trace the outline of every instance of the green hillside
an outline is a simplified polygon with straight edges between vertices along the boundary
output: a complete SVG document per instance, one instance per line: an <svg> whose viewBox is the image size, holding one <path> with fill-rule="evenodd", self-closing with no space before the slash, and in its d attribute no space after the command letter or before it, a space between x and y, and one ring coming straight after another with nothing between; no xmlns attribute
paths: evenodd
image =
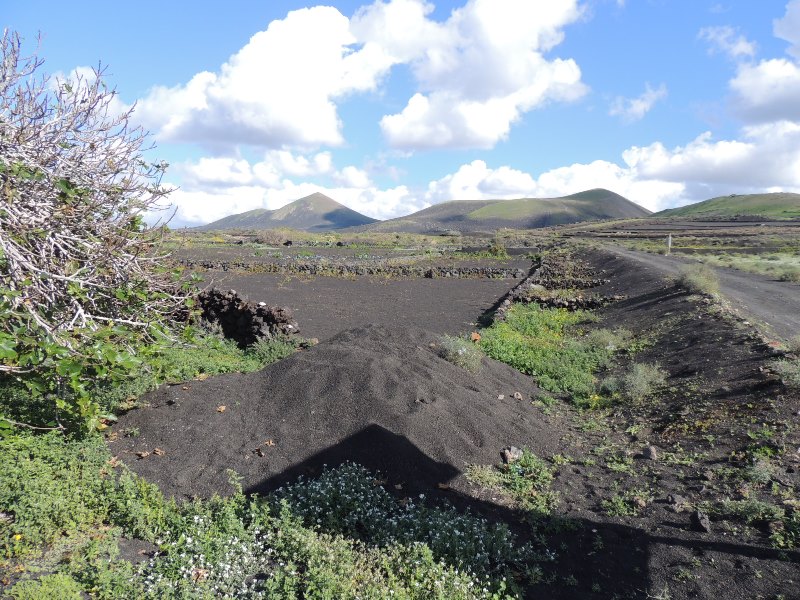
<svg viewBox="0 0 800 600"><path fill-rule="evenodd" d="M759 217L779 220L800 219L800 193L777 193L738 195L719 197L677 208L665 210L655 214L654 217L685 217L708 218Z"/></svg>
<svg viewBox="0 0 800 600"><path fill-rule="evenodd" d="M544 199L526 198L495 202L469 213L466 217L473 220L491 219L526 220L546 219L552 224L574 222L593 219L616 218L632 218L648 216L648 211L636 204L608 190L594 189L560 198Z"/></svg>
<svg viewBox="0 0 800 600"><path fill-rule="evenodd" d="M363 230L428 234L447 231L474 232L490 232L499 228L530 229L593 220L615 218L634 218L648 216L649 211L617 194L606 189L594 189L564 197L547 199L525 198L510 200L463 200L444 202L406 216L366 226Z"/></svg>

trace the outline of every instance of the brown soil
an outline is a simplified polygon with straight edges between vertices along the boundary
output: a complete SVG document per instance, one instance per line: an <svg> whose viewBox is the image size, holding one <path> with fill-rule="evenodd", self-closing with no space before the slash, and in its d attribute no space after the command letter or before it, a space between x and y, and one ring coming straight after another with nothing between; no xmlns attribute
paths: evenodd
<svg viewBox="0 0 800 600"><path fill-rule="evenodd" d="M620 374L629 362L659 363L668 373L667 385L652 400L602 411L578 411L564 398L549 407L534 399L539 395L532 380L488 358L475 376L438 357L433 332L465 332L514 282L445 281L293 280L278 288L276 278L228 280L253 299L292 306L304 333L328 340L254 374L224 376L163 388L143 398L148 407L125 414L114 429L112 450L133 469L177 496L229 491L225 469L232 468L243 475L246 490L263 492L299 475L349 459L385 473L401 494L422 491L433 499L445 498L493 518L506 520L522 536L533 534L505 499L467 482L462 474L467 463L496 464L505 445L526 446L544 458L556 457L555 489L561 494L558 514L538 530L558 556L546 569L543 581L528 590L528 598L630 598L711 599L800 598L800 553L772 549L766 524L713 519L711 532L694 531L689 517L693 509L726 498L753 498L776 504L800 489L799 396L762 368L778 354L749 329L710 302L690 296L653 269L624 257L596 251L586 259L609 283L592 289L593 294L624 294L626 299L599 310L603 327L628 327L642 342L636 355L620 357L620 365L605 375ZM752 466L753 448L759 446L775 448L768 482L757 484L730 476ZM629 492L641 498L635 515L611 516L605 502ZM648 445L658 449L655 461L642 458ZM118 432L138 427L140 436L127 439ZM683 504L670 504L669 495L683 497ZM523 401L511 398L515 390L523 393ZM151 452L139 460L135 452Z"/></svg>

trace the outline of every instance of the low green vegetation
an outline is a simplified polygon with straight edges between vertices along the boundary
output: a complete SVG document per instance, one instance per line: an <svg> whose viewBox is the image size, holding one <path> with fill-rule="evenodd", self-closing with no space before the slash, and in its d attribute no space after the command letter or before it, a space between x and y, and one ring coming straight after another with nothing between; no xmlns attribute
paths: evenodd
<svg viewBox="0 0 800 600"><path fill-rule="evenodd" d="M512 366L520 371L536 378L538 385L549 392L569 394L578 405L589 405L596 394L595 372L609 365L615 352L624 347L629 333L597 330L583 336L576 326L595 320L593 315L585 311L569 311L562 309L542 308L535 304L522 305L518 304L511 307L504 321L496 322L482 332L481 347L488 356Z"/></svg>
<svg viewBox="0 0 800 600"><path fill-rule="evenodd" d="M615 494L609 499L602 500L601 505L603 509L609 516L625 517L634 517L639 515L640 511L647 507L653 500L653 495L648 489L635 489Z"/></svg>
<svg viewBox="0 0 800 600"><path fill-rule="evenodd" d="M500 598L516 596L510 574L535 558L532 547L518 545L507 528L451 509L426 507L421 500L400 502L375 482L375 476L352 463L324 473L318 480L298 482L264 498L247 498L239 491L232 496L178 504L163 497L157 488L132 474L111 456L98 433L79 439L53 432L41 435L22 433L6 438L0 446L0 459L5 467L0 473L0 572L15 573L11 598L80 597L79 592L89 592L97 598L200 598L232 596L243 598ZM119 557L120 538L137 538L153 544L156 552L151 559L136 566Z"/></svg>
<svg viewBox="0 0 800 600"><path fill-rule="evenodd" d="M301 341L293 339L277 339L263 340L246 349L239 348L234 341L222 337L221 333L213 329L186 327L178 337L155 339L148 344L142 343L133 348L123 349L128 369L115 377L93 380L86 374L79 382L100 413L111 419L115 411L132 407L136 398L163 383L175 383L230 372L252 372L294 353ZM69 426L48 393L32 393L26 382L6 378L0 382L0 433L12 430L12 423L22 423L39 427ZM63 390L65 401L70 398L68 390Z"/></svg>
<svg viewBox="0 0 800 600"><path fill-rule="evenodd" d="M715 266L734 268L743 271L763 275L781 281L800 283L800 256L795 250L786 252L777 252L762 254L746 254L726 253L697 256L698 259L708 264Z"/></svg>
<svg viewBox="0 0 800 600"><path fill-rule="evenodd" d="M790 388L800 389L800 358L784 358L773 363L772 367L782 379L785 385Z"/></svg>
<svg viewBox="0 0 800 600"><path fill-rule="evenodd" d="M483 353L478 345L464 338L445 335L440 338L439 347L439 353L441 357L455 365L465 369L473 373L476 373L480 370Z"/></svg>
<svg viewBox="0 0 800 600"><path fill-rule="evenodd" d="M639 363L633 363L622 378L621 383L621 392L626 399L633 402L640 402L650 395L657 389L665 384L666 380L666 373L661 367L655 364Z"/></svg>
<svg viewBox="0 0 800 600"><path fill-rule="evenodd" d="M551 490L554 475L552 466L527 449L523 449L521 456L517 459L499 466L473 465L468 468L467 478L474 483L507 494L517 505L535 518L551 515L558 503L558 494Z"/></svg>
<svg viewBox="0 0 800 600"><path fill-rule="evenodd" d="M715 295L719 293L719 278L714 269L704 264L693 264L682 268L677 280L678 284L693 293L709 295Z"/></svg>

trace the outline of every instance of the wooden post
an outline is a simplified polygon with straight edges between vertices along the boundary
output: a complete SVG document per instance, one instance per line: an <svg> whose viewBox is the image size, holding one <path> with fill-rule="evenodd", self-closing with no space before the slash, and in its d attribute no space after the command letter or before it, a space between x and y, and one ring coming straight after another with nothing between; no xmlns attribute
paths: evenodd
<svg viewBox="0 0 800 600"><path fill-rule="evenodd" d="M668 256L671 252L672 242L672 235L670 232L667 237L667 249L666 253Z"/></svg>

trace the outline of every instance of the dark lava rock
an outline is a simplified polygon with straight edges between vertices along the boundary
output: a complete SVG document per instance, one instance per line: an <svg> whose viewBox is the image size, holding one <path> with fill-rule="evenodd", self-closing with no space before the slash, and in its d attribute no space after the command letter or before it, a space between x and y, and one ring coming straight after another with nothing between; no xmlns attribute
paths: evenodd
<svg viewBox="0 0 800 600"><path fill-rule="evenodd" d="M704 513L696 509L691 515L690 519L691 525L693 530L702 532L707 533L711 533L711 525L709 517Z"/></svg>
<svg viewBox="0 0 800 600"><path fill-rule="evenodd" d="M658 449L654 446L650 445L645 448L642 453L642 458L649 460L658 460L659 456Z"/></svg>
<svg viewBox="0 0 800 600"><path fill-rule="evenodd" d="M501 452L501 456L504 462L508 464L518 461L522 456L522 450L513 446L504 448Z"/></svg>
<svg viewBox="0 0 800 600"><path fill-rule="evenodd" d="M234 340L242 347L247 347L262 339L269 339L280 336L291 336L299 332L299 327L290 309L282 307L271 307L262 302L257 304L243 299L235 290L223 291L212 289L200 293L196 299L202 312L202 318L213 323L219 323L226 337Z"/></svg>

